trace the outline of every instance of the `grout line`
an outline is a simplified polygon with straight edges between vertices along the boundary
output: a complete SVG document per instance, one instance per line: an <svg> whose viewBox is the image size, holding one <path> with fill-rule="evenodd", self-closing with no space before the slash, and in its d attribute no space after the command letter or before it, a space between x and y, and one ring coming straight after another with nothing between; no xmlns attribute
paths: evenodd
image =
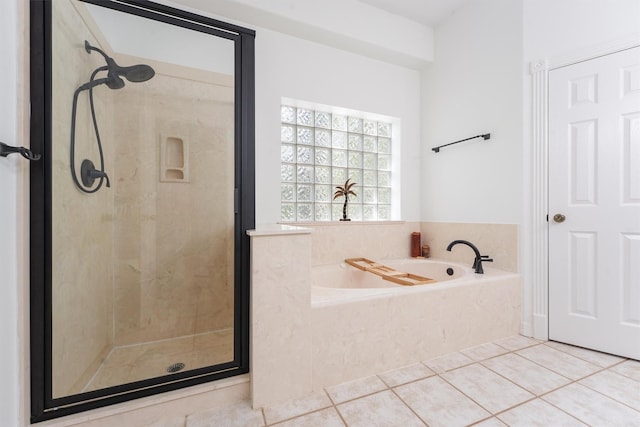
<svg viewBox="0 0 640 427"><path fill-rule="evenodd" d="M107 361L112 354L115 348L116 347L112 347L93 374L82 389L81 392L86 392L92 383L98 376L100 372L104 367Z"/></svg>
<svg viewBox="0 0 640 427"><path fill-rule="evenodd" d="M327 396L332 404L331 408L332 407L338 415L341 421L344 425L345 426L347 426L346 420L343 417L341 413L338 409L337 406L326 389L323 389L324 392Z"/></svg>
<svg viewBox="0 0 640 427"><path fill-rule="evenodd" d="M603 396L614 401L619 403L632 409L635 411L640 412L640 408L637 408L632 406L627 403L621 401L617 398L609 395L586 384L581 383L577 381L578 384ZM590 377L603 372L605 371L600 371L598 372L593 374L589 376ZM586 377L578 381L581 381L587 378L589 377ZM617 375L619 375L618 373L612 372L613 373Z"/></svg>
<svg viewBox="0 0 640 427"><path fill-rule="evenodd" d="M392 387L383 380L378 374L374 375L384 384L385 388L337 403L325 387L323 390L332 405L279 421L269 426L276 426L282 423L330 408L335 410L345 426L348 424L339 409L340 405L350 403L389 390L419 419L428 427L428 423L419 416L397 393L395 389L401 387L436 376L440 378L464 396L477 405L487 411L490 415L468 425L473 426L494 418L499 422L504 423L498 416L504 413L537 400L550 405L558 410L583 424L588 424L579 418L548 401L543 397L576 383L605 397L637 411L638 409L579 382L580 381L608 370L629 360L625 358L614 364L607 367L603 367L577 356L551 346L547 347L569 356L574 357L601 369L577 379L573 379L537 362L517 353L519 351L541 345L545 345L546 341L539 341L526 346L511 350L498 344L493 343L506 350L506 353L479 360L474 360L470 362L441 372L437 372L427 365L428 361L456 353L464 354L459 351L450 353L420 362L418 362L430 369L434 374L409 381ZM514 405L494 413L466 394L442 375L471 365L478 365L485 368L516 386L530 393L533 397ZM568 380L568 383L544 392L538 395L519 384L487 366L483 362L503 356L512 354L521 358ZM635 379L611 370L610 372L635 381ZM266 427L270 425L266 423L266 418L263 407L262 412Z"/></svg>
<svg viewBox="0 0 640 427"><path fill-rule="evenodd" d="M313 413L322 411L333 407L335 410L335 405L330 397L327 392L323 389L324 393L329 398L330 404L329 406L325 406L306 412L277 421L271 424L267 424L266 419L266 414L264 414L264 407L262 408L263 414L265 421L265 426L277 425L281 423L299 418ZM283 404L285 404L292 401L288 401Z"/></svg>
<svg viewBox="0 0 640 427"><path fill-rule="evenodd" d="M265 426L269 427L273 426L277 426L283 423L307 416L314 413L320 412L327 409L331 408L334 406L329 406L327 407L319 408L308 412L277 421L277 422L271 424L267 424L266 421L266 416L265 419Z"/></svg>
<svg viewBox="0 0 640 427"><path fill-rule="evenodd" d="M413 409L408 403L403 400L401 396L398 395L394 388L390 388L391 392L403 403L415 416L425 424L425 426L430 427L426 420L422 419Z"/></svg>
<svg viewBox="0 0 640 427"><path fill-rule="evenodd" d="M598 366L602 366L596 363L590 361L580 356L575 355L570 353L565 349L553 347L554 346L547 344L552 342L579 349L601 354L607 355L618 358L622 358L622 361L628 360L628 358L609 353L604 352L574 345L560 342L558 341L548 340L543 343L548 347L557 350L575 357L584 361ZM610 365L614 366L620 362Z"/></svg>
<svg viewBox="0 0 640 427"><path fill-rule="evenodd" d="M266 416L264 412L264 407L260 408L260 410L261 412L264 425L264 426L268 426L267 419L266 421Z"/></svg>
<svg viewBox="0 0 640 427"><path fill-rule="evenodd" d="M461 390L443 376L439 375L442 380L444 381L464 396L466 397L481 408L488 412L488 413L493 415L493 412L479 403L474 399ZM478 363L480 362L476 362L474 363ZM466 366L470 366L472 365L468 365ZM447 371L450 372L452 371Z"/></svg>
<svg viewBox="0 0 640 427"><path fill-rule="evenodd" d="M578 420L579 422L588 426L591 426L586 421L579 418L575 415L563 409L551 402L541 398L539 399L557 409L567 415L574 419Z"/></svg>
<svg viewBox="0 0 640 427"><path fill-rule="evenodd" d="M349 426L341 413L338 408L335 402L331 396L326 389L323 389L323 390L328 397L330 401L331 403L332 401L332 407L335 410L344 426Z"/></svg>
<svg viewBox="0 0 640 427"><path fill-rule="evenodd" d="M586 425L589 425L584 421L556 406L546 400L542 399L542 397L556 391L575 383L580 380L574 380L563 375L560 376L568 379L569 382L539 395L537 395L498 373L494 371L491 368L484 366L488 369L530 393L535 397L528 399L513 406L492 414L493 417L504 423L498 416L504 413L527 404L536 400L540 400L554 407L573 418ZM506 354L513 354L531 362L554 373L556 372L548 368L528 359L527 358L516 353L519 349ZM464 394L462 391L457 389L454 384L450 384L459 391ZM480 405L482 407L490 413L492 412ZM480 404L472 399L476 404Z"/></svg>
<svg viewBox="0 0 640 427"><path fill-rule="evenodd" d="M480 362L483 366L506 380L521 388L537 397L550 392L549 390L539 395L538 394L513 380L507 377L501 373L493 369L489 366L487 366ZM551 391L556 390L572 383L574 380L563 375L561 375L542 365L536 363L516 353L511 352L514 356L519 357L526 361L530 362L542 368L547 370L553 374L555 374L569 380L569 382L555 388Z"/></svg>
<svg viewBox="0 0 640 427"><path fill-rule="evenodd" d="M573 382L573 381L577 381L563 373L559 372L553 368L544 365L535 360L528 358L527 356L515 353L535 364L553 372L563 377L568 379ZM581 359L577 358L578 359L585 362L597 367L600 370L598 370L586 375L585 377L601 371L601 370L606 369L592 363L585 361ZM561 353L571 357L576 357L569 354L553 348L546 345L547 348L558 351ZM582 377L578 379L585 378Z"/></svg>

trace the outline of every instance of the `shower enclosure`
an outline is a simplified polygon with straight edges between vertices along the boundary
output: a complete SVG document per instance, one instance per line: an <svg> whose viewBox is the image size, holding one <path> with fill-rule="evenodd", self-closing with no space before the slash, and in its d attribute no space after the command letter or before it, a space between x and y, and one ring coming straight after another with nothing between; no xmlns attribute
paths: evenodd
<svg viewBox="0 0 640 427"><path fill-rule="evenodd" d="M31 307L32 421L36 422L118 402L248 372L248 242L246 230L254 227L253 121L253 31L155 3L132 0L35 0L31 2L32 76L32 148L43 160L31 168Z"/></svg>

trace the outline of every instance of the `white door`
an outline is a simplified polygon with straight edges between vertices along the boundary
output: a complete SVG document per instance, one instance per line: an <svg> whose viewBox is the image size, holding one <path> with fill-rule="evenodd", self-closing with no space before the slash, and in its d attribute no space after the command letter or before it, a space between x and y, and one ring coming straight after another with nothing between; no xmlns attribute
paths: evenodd
<svg viewBox="0 0 640 427"><path fill-rule="evenodd" d="M640 47L631 49L554 70L549 73L549 339L633 358L640 359Z"/></svg>

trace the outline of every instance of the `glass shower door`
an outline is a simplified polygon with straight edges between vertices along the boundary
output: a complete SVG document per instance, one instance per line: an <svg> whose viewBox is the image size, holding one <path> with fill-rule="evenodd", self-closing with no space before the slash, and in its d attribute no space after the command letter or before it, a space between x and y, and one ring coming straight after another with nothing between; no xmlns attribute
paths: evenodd
<svg viewBox="0 0 640 427"><path fill-rule="evenodd" d="M240 48L245 36L218 28L218 22L152 3L146 13L118 2L95 0L57 0L44 3L44 15L50 14L50 56L51 126L48 153L49 176L44 175L44 199L49 201L49 257L45 257L44 293L45 314L44 367L45 406L63 407L103 398L110 402L123 399L112 397L183 381L187 385L247 371L248 291L248 244L243 232L252 227L253 214L242 217L238 194L253 197L252 183L248 188L241 160L251 150L242 131L242 77Z"/></svg>

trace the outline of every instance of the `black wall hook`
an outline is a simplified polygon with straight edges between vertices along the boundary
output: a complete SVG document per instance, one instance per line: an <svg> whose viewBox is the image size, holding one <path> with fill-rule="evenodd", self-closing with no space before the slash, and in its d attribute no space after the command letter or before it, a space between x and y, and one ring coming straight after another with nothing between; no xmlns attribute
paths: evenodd
<svg viewBox="0 0 640 427"><path fill-rule="evenodd" d="M24 147L20 147L10 146L4 143L0 142L0 157L6 157L10 154L16 153L21 155L25 158L31 161L37 161L41 158L41 154L34 154L31 150Z"/></svg>

